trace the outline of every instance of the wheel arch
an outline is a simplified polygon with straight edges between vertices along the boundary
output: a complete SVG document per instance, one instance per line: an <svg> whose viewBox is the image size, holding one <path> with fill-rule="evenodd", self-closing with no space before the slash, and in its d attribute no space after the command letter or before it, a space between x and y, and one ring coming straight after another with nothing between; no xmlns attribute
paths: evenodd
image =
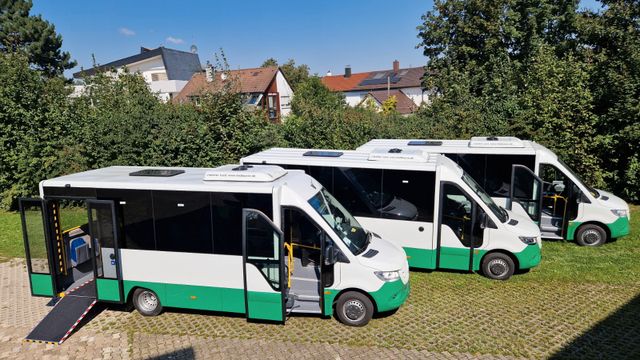
<svg viewBox="0 0 640 360"><path fill-rule="evenodd" d="M347 292L351 292L351 291L360 293L364 295L372 302L374 309L374 313L378 313L378 308L377 304L375 300L371 295L371 294L361 289L357 288L345 288L338 292L338 293L333 299L332 304L332 308L335 313L335 307L338 300L343 294Z"/></svg>
<svg viewBox="0 0 640 360"><path fill-rule="evenodd" d="M482 271L482 265L485 259L488 255L496 253L500 253L505 255L509 257L514 263L515 269L516 271L520 269L520 265L519 261L515 255L511 252L507 250L503 249L492 249L484 254L481 258L479 264L479 270Z"/></svg>
<svg viewBox="0 0 640 360"><path fill-rule="evenodd" d="M574 239L577 238L577 235L580 230L581 229L586 225L596 225L600 227L605 231L606 239L605 241L610 241L611 239L611 232L608 226L600 221L592 220L591 221L587 221L579 225L576 229L574 235Z"/></svg>

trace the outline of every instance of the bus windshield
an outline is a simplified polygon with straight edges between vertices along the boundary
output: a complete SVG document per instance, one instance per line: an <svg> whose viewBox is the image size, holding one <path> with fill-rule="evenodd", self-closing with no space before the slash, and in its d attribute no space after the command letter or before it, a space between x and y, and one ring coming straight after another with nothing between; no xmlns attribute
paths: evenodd
<svg viewBox="0 0 640 360"><path fill-rule="evenodd" d="M597 198L600 196L599 192L595 189L587 185L580 176L573 171L570 167L559 158L558 157L558 161L565 169L568 172L581 184L591 193L591 195Z"/></svg>
<svg viewBox="0 0 640 360"><path fill-rule="evenodd" d="M472 178L468 174L464 173L462 179L478 196L489 208L499 220L503 223L507 221L508 217L506 210L497 205L485 190L481 188L479 184Z"/></svg>
<svg viewBox="0 0 640 360"><path fill-rule="evenodd" d="M369 240L369 235L352 215L323 187L318 193L311 198L308 202L322 217L326 221L354 255L362 253L367 247Z"/></svg>

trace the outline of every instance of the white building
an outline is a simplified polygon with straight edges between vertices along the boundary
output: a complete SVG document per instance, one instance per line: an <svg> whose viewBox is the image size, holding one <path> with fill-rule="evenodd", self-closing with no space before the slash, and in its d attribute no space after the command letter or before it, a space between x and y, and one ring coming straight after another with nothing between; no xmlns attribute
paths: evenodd
<svg viewBox="0 0 640 360"><path fill-rule="evenodd" d="M127 71L131 73L139 73L145 80L149 86L151 91L157 94L160 99L164 101L168 101L178 94L191 78L193 74L202 70L198 55L194 53L159 47L155 49L149 49L142 47L140 53L86 70L82 70L73 74L74 78L79 79L95 75L99 71L104 71L115 75L123 72L126 66ZM83 89L77 87L73 90L75 95L83 93Z"/></svg>
<svg viewBox="0 0 640 360"><path fill-rule="evenodd" d="M416 110L420 105L429 103L431 92L423 89L421 83L425 72L423 67L401 68L399 62L395 60L392 69L357 73L352 73L350 65L346 67L343 75L327 75L322 78L322 83L332 91L342 93L348 105L355 107L363 103L367 99L381 105L389 96L395 96L397 101L397 111L402 114L408 114Z"/></svg>

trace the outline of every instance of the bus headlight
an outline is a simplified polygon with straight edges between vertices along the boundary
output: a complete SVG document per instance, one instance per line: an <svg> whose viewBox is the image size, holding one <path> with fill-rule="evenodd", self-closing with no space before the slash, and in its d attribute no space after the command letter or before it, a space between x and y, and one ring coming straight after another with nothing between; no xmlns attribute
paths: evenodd
<svg viewBox="0 0 640 360"><path fill-rule="evenodd" d="M627 210L625 209L611 209L611 212L615 215L619 217L627 217Z"/></svg>
<svg viewBox="0 0 640 360"><path fill-rule="evenodd" d="M381 280L383 281L390 282L396 280L400 278L400 272L398 271L374 271L375 275Z"/></svg>
<svg viewBox="0 0 640 360"><path fill-rule="evenodd" d="M529 245L533 245L537 243L537 237L533 236L534 237L524 236L519 236L519 238L524 244Z"/></svg>

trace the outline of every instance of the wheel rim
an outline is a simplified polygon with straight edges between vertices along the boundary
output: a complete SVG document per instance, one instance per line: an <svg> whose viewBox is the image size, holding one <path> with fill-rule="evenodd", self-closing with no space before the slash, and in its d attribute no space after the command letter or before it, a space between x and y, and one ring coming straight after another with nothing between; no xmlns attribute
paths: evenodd
<svg viewBox="0 0 640 360"><path fill-rule="evenodd" d="M343 309L344 315L350 320L355 322L361 320L365 317L366 311L366 307L361 301L354 299L348 301L344 304Z"/></svg>
<svg viewBox="0 0 640 360"><path fill-rule="evenodd" d="M158 300L155 294L149 291L144 291L139 295L138 300L138 304L141 309L146 312L151 312L155 310L157 308L158 304Z"/></svg>
<svg viewBox="0 0 640 360"><path fill-rule="evenodd" d="M488 265L488 269L492 276L497 277L502 277L506 275L508 273L509 269L509 264L503 259L494 259L490 261Z"/></svg>
<svg viewBox="0 0 640 360"><path fill-rule="evenodd" d="M582 235L582 239L584 243L588 245L592 245L596 244L600 242L602 238L601 234L597 231L593 229L589 229L585 231L584 231Z"/></svg>

